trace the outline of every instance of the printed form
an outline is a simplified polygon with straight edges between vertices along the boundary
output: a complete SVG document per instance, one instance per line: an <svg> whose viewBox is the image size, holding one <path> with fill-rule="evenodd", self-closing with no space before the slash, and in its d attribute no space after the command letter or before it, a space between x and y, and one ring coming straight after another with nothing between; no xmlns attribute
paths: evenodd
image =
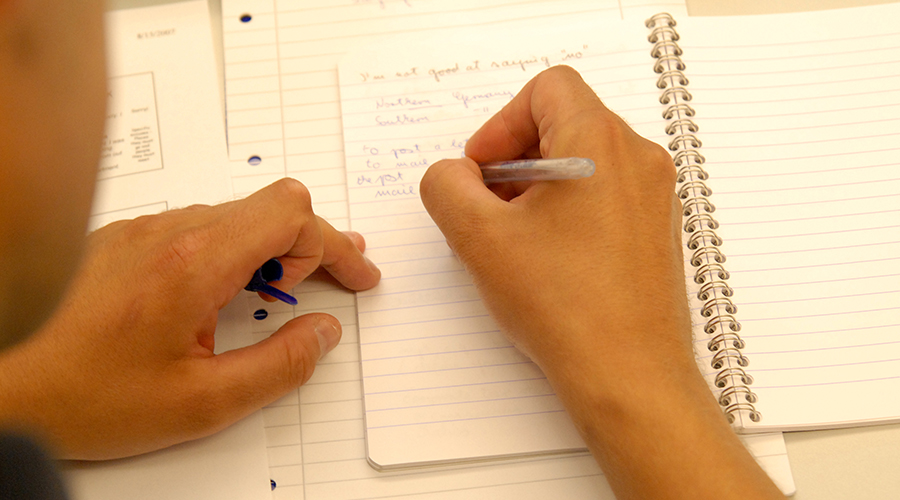
<svg viewBox="0 0 900 500"><path fill-rule="evenodd" d="M197 203L214 204L231 199L220 94L216 78L208 10L202 2L184 2L150 8L111 11L107 13L107 60L108 88L106 129L101 147L97 188L90 228L95 229L113 221L152 214Z"/></svg>

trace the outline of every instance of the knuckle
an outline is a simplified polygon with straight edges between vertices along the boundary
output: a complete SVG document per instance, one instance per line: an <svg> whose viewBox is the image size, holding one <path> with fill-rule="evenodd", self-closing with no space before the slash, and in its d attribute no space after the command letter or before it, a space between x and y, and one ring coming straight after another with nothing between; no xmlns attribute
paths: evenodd
<svg viewBox="0 0 900 500"><path fill-rule="evenodd" d="M565 156L608 156L610 151L608 145L622 145L627 143L631 130L616 115L601 107L590 106L580 108L567 118L566 126L547 130L545 138L541 142L541 153L545 156L557 155L561 154Z"/></svg>
<svg viewBox="0 0 900 500"><path fill-rule="evenodd" d="M570 66L566 65L557 65L543 71L539 76L543 79L548 79L552 81L557 80L571 81L572 80L582 80L580 73Z"/></svg>
<svg viewBox="0 0 900 500"><path fill-rule="evenodd" d="M181 275L201 272L199 262L205 254L204 249L208 247L209 236L205 228L197 227L182 230L166 238L151 252L153 263L160 274L174 274Z"/></svg>
<svg viewBox="0 0 900 500"><path fill-rule="evenodd" d="M302 183L294 179L288 178L284 178L274 183L272 187L279 197L282 197L299 206L306 208L311 207L311 196L307 187Z"/></svg>
<svg viewBox="0 0 900 500"><path fill-rule="evenodd" d="M642 139L645 143L646 147L642 149L643 155L643 162L656 180L671 190L674 187L676 178L676 170L671 156L667 150L661 146L650 141Z"/></svg>
<svg viewBox="0 0 900 500"><path fill-rule="evenodd" d="M565 100L556 104L562 109L570 110L586 106L593 106L598 105L603 106L599 97L594 91L584 80L580 73L572 67L565 65L558 65L545 70L536 77L534 82L536 94L546 95L565 96Z"/></svg>
<svg viewBox="0 0 900 500"><path fill-rule="evenodd" d="M185 263L187 266L193 262L201 251L203 246L203 238L196 229L180 232L171 239L166 247L167 253L173 260Z"/></svg>
<svg viewBox="0 0 900 500"><path fill-rule="evenodd" d="M168 225L167 220L167 214L163 214L142 216L126 223L122 228L123 234L127 239L138 238L147 235L156 235L165 232Z"/></svg>
<svg viewBox="0 0 900 500"><path fill-rule="evenodd" d="M186 212L196 212L208 209L210 207L209 205L201 204L192 204L181 209L179 210Z"/></svg>
<svg viewBox="0 0 900 500"><path fill-rule="evenodd" d="M425 172L420 182L420 194L423 199L430 199L433 192L439 192L439 190L435 191L438 185L446 173L453 165L452 160L448 160L444 159L432 164Z"/></svg>
<svg viewBox="0 0 900 500"><path fill-rule="evenodd" d="M97 244L104 244L118 254L130 254L127 249L152 249L155 241L159 241L160 235L166 235L170 230L168 213L154 215L142 216L132 220L116 222L98 230L92 235Z"/></svg>
<svg viewBox="0 0 900 500"><path fill-rule="evenodd" d="M324 264L340 268L347 262L351 262L358 258L359 252L354 242L348 237L340 237L335 239L336 243L333 248L333 251L329 251L329 262L321 262ZM324 257L324 248L320 259Z"/></svg>

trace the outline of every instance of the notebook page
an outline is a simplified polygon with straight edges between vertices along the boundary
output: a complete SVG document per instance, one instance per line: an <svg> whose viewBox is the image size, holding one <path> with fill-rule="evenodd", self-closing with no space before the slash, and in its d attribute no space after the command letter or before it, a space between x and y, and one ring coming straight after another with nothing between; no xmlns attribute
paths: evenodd
<svg viewBox="0 0 900 500"><path fill-rule="evenodd" d="M534 74L562 58L577 68L611 108L623 115L640 133L664 141L657 96L643 25L624 33L608 32L614 27L604 24L611 47L587 35L597 23L589 23L585 31L576 30L577 23L566 23L567 31L582 35L542 34L539 48L532 52L526 41L513 38L514 52L503 46L497 52L513 59L498 59L500 68L493 68L491 43L457 44L448 54L422 40L396 44L424 48L406 53L400 48L382 63L370 52L342 62L341 76L352 225L369 236L368 255L381 265L386 279L375 290L359 293L359 302L369 455L379 465L420 461L448 461L459 457L459 441L469 447L461 453L501 454L519 453L528 433L558 438L571 427L562 418L555 432L538 411L529 411L534 398L538 405L549 399L556 404L553 414L565 417L551 392L535 394L528 385L546 384L537 368L513 350L485 315L472 287L413 192L424 167L438 158L461 156L460 144ZM778 433L748 445L786 493L794 490L785 455L771 455L753 448L783 441ZM398 77L393 64L419 67L431 77ZM509 406L492 405L496 399L521 406L505 413ZM459 60L461 69L439 75L429 69L456 68ZM484 385L491 387L500 397L484 398ZM443 417L448 407L457 413L457 422ZM402 110L383 111L385 103L398 103ZM469 294L463 301L452 298L458 288ZM483 431L473 443L465 436ZM382 81L364 75L387 75ZM475 36L467 32L459 37L468 40ZM390 53L390 48L379 47L378 53ZM505 67L502 61L523 61ZM368 179L385 179L372 186ZM469 425L481 419L482 427ZM482 61L476 70L472 60Z"/></svg>
<svg viewBox="0 0 900 500"><path fill-rule="evenodd" d="M900 4L770 17L679 20L679 31L703 147L722 239L742 335L762 421L758 424L743 420L748 429L796 429L850 425L900 419L900 403L893 396L900 388L900 170L897 158L900 135L900 31L892 21L900 16Z"/></svg>
<svg viewBox="0 0 900 500"><path fill-rule="evenodd" d="M106 130L90 226L91 230L116 220L133 218L195 203L218 203L232 196L226 167L225 133L217 84L207 2L203 0L107 12L105 16L109 91ZM229 496L251 500L270 499L262 417L259 411L214 436L132 458L99 462L62 462L62 466L72 498L98 500L129 498L134 500L168 498L220 499ZM235 301L219 313L216 348L219 352L247 345L251 339L244 301Z"/></svg>
<svg viewBox="0 0 900 500"><path fill-rule="evenodd" d="M604 21L593 17L576 28L566 21L569 35L535 25L519 30L519 37L505 31L498 39L468 31L457 36L470 42L440 51L441 39L414 42L428 50L403 51L404 41L341 63L341 93L352 228L368 236L367 255L382 268L383 279L375 289L357 294L369 458L381 467L418 463L564 451L584 448L583 442L539 369L507 341L485 309L469 277L422 206L417 186L427 166L442 158L461 157L467 137L500 108L535 74L568 58L597 88L612 109L632 109L631 119L653 122L655 87L639 85L653 74L640 22L613 47L595 43L584 35ZM418 68L418 74L408 76L404 66ZM606 68L614 78L589 69ZM512 58L510 47L520 47Z"/></svg>

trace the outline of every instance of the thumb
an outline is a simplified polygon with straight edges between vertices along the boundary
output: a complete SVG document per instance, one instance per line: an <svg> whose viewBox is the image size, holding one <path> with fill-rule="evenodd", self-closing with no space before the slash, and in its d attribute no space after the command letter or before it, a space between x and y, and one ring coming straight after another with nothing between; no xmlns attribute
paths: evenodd
<svg viewBox="0 0 900 500"><path fill-rule="evenodd" d="M484 227L478 222L486 222L491 215L503 210L508 205L484 185L480 169L472 159L466 157L461 159L443 160L432 165L425 173L420 183L421 198L426 209L452 247L459 237L465 237L472 228Z"/></svg>
<svg viewBox="0 0 900 500"><path fill-rule="evenodd" d="M212 358L216 363L215 371L212 375L220 401L231 401L231 412L236 416L242 416L278 399L288 392L309 380L319 359L337 345L341 337L341 326L338 320L329 314L313 313L298 317L286 323L268 338L256 344L224 353Z"/></svg>

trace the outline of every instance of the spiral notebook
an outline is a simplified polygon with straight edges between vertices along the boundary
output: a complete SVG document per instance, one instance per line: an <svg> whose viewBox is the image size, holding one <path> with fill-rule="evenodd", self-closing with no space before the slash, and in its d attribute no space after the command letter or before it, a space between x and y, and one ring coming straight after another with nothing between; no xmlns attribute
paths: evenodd
<svg viewBox="0 0 900 500"><path fill-rule="evenodd" d="M367 254L382 268L384 278L378 288L357 294L368 456L380 468L580 450L585 447L540 370L506 341L488 315L468 276L419 202L418 183L428 163L461 155L467 137L539 71L559 63L575 66L605 103L641 134L671 149L678 172L677 192L683 201L686 281L692 307L697 363L736 429L742 433L848 426L900 420L900 319L900 93L900 29L891 20L900 18L900 5L771 16L677 19L661 14L643 24L580 17L565 23L545 23L518 32L460 32L452 45L439 38L405 38L356 52L340 64L341 96L351 227L367 236Z"/></svg>

